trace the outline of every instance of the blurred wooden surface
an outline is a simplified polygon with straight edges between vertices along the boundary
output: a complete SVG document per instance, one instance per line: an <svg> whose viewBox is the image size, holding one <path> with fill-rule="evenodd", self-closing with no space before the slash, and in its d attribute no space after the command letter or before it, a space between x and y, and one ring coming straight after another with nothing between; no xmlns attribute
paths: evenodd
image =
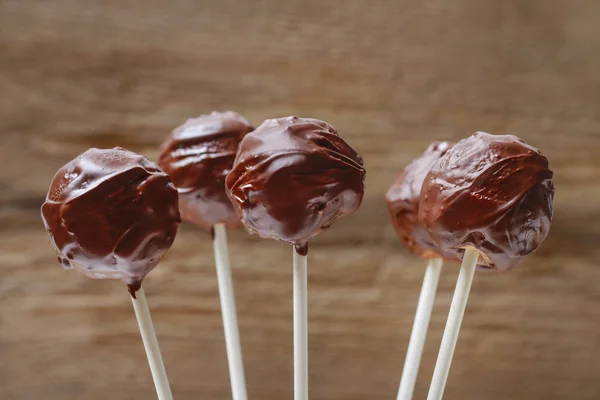
<svg viewBox="0 0 600 400"><path fill-rule="evenodd" d="M580 0L524 0L274 1L160 1L0 0L0 315L0 399L16 399L153 399L153 386L126 288L118 282L93 281L60 268L41 224L38 209L55 170L89 146L123 146L156 158L156 147L168 132L188 117L215 110L235 109L257 124L266 118L294 114L321 118L331 122L366 159L369 191L359 212L338 222L310 246L310 398L322 400L389 400L395 397L423 272L423 262L403 253L388 222L382 195L400 169L435 139L458 139L478 130L515 133L546 152L555 171L557 191L553 229L543 247L515 270L502 275L477 274L444 398L459 400L600 399L600 184L600 103L599 2ZM146 280L146 290L176 399L230 399L217 288L209 236L185 224L165 262ZM238 232L229 235L250 399L273 400L292 399L291 249ZM445 268L415 398L425 398L457 273L455 264Z"/></svg>

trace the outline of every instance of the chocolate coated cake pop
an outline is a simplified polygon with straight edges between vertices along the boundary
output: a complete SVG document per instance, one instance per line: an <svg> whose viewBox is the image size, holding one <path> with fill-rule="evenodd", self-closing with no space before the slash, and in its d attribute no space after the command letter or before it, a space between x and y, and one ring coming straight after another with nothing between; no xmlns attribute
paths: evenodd
<svg viewBox="0 0 600 400"><path fill-rule="evenodd" d="M394 182L386 193L386 201L393 224L402 244L409 252L426 259L437 258L441 257L450 260L458 260L458 254L456 250L442 250L432 240L427 230L419 220L418 214L421 189L424 180L432 165L450 149L455 144L447 142L433 142L424 153L409 164Z"/></svg>
<svg viewBox="0 0 600 400"><path fill-rule="evenodd" d="M362 159L337 133L332 126L322 120L294 117L267 120L253 132L245 136L240 145L233 169L226 178L227 193L248 231L265 238L272 238L293 244L300 253L305 253L307 241L331 225L336 218L353 212L360 206L364 192L365 171Z"/></svg>
<svg viewBox="0 0 600 400"><path fill-rule="evenodd" d="M537 150L513 135L494 135L479 132L459 142L433 165L423 184L419 209L419 215L435 242L443 249L459 249L472 246L483 252L478 263L490 269L506 270L512 267L523 257L537 249L548 233L552 217L552 204L554 192L553 174L548 165L548 159Z"/></svg>
<svg viewBox="0 0 600 400"><path fill-rule="evenodd" d="M180 220L178 208L177 192L167 175L156 165L141 155L119 148L104 150L94 148L85 152L61 168L54 177L45 202L42 207L42 218L54 246L59 254L59 261L66 268L74 268L91 278L106 279L120 279L126 282L132 294L140 287L142 280L159 262L164 253L169 249L175 237Z"/></svg>
<svg viewBox="0 0 600 400"><path fill-rule="evenodd" d="M182 218L209 230L217 223L224 223L229 227L240 226L239 218L225 192L225 177L231 170L240 140L254 128L245 118L235 112L230 111L222 113L216 112L191 119L174 130L161 147L159 166L169 174L179 193L179 205Z"/></svg>

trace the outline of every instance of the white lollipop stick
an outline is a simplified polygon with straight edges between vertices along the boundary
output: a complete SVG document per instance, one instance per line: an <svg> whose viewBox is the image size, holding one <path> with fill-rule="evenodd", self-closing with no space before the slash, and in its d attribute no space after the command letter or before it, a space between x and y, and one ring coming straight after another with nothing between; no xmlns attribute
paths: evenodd
<svg viewBox="0 0 600 400"><path fill-rule="evenodd" d="M152 375L159 400L172 400L173 398L165 368L162 358L156 334L154 329L145 295L143 288L140 288L135 294L136 298L131 296L134 309L145 349Z"/></svg>
<svg viewBox="0 0 600 400"><path fill-rule="evenodd" d="M407 352L403 371L400 383L397 400L408 400L412 399L415 385L431 316L443 262L442 258L435 258L428 261L422 286Z"/></svg>
<svg viewBox="0 0 600 400"><path fill-rule="evenodd" d="M295 248L293 250L293 297L294 321L294 400L308 400L308 344L307 321L307 256L299 255Z"/></svg>
<svg viewBox="0 0 600 400"><path fill-rule="evenodd" d="M214 231L214 238L213 242L222 314L225 339L233 400L247 400L247 395L239 332L237 320L234 293L231 270L228 253L227 243L226 228L224 224L217 224L213 227Z"/></svg>
<svg viewBox="0 0 600 400"><path fill-rule="evenodd" d="M450 309L449 315L443 336L427 400L441 400L443 395L459 333L476 267L479 255L479 251L472 247L467 247L464 254L462 263Z"/></svg>

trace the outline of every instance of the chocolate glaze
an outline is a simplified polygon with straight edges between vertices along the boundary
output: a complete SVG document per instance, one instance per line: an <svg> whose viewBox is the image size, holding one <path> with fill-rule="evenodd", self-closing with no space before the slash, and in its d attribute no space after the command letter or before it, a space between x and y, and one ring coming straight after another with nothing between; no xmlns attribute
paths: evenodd
<svg viewBox="0 0 600 400"><path fill-rule="evenodd" d="M307 256L308 252L308 243L305 243L301 245L295 245L294 248L297 253L302 256Z"/></svg>
<svg viewBox="0 0 600 400"><path fill-rule="evenodd" d="M552 172L549 168L547 158L535 149L513 135L494 135L479 132L459 142L433 165L423 184L419 209L419 218L429 230L431 236L440 247L446 249L462 249L471 245L483 253L479 261L481 267L500 270L510 269L523 257L535 250L547 236L551 224L554 189Z"/></svg>
<svg viewBox="0 0 600 400"><path fill-rule="evenodd" d="M402 244L409 252L426 259L443 257L448 260L458 260L458 252L454 250L442 250L432 240L427 230L419 220L418 216L420 193L423 182L432 165L450 149L455 144L447 142L433 142L422 155L412 161L397 178L386 193L386 201L393 224Z"/></svg>
<svg viewBox="0 0 600 400"><path fill-rule="evenodd" d="M240 226L240 221L225 192L225 178L232 167L239 143L244 136L254 129L247 120L235 112L229 111L222 113L215 112L189 120L175 129L161 147L159 166L169 174L179 193L179 204L182 218L208 230L217 223L224 223L229 227Z"/></svg>
<svg viewBox="0 0 600 400"><path fill-rule="evenodd" d="M53 245L59 254L59 262L66 268L74 268L91 278L104 279L121 279L127 283L132 294L138 290L145 275L155 267L174 240L180 220L178 208L177 192L167 175L156 165L141 155L119 148L104 150L92 148L61 168L54 177L42 209L42 218Z"/></svg>
<svg viewBox="0 0 600 400"><path fill-rule="evenodd" d="M265 238L272 238L294 244L301 255L304 251L304 246L308 240L330 226L335 219L355 211L360 205L364 192L365 171L362 159L337 133L333 127L324 121L293 117L267 120L253 132L245 136L240 145L233 168L226 178L226 186L229 197L248 231Z"/></svg>

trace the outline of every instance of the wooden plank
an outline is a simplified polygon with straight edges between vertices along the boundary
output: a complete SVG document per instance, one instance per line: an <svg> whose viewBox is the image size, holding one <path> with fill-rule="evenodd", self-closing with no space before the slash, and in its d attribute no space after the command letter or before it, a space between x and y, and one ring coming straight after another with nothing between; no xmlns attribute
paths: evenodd
<svg viewBox="0 0 600 400"><path fill-rule="evenodd" d="M599 399L600 331L599 289L600 233L600 158L596 155L600 145L600 60L595 39L600 33L597 17L600 3L581 0L494 1L316 1L152 1L0 0L0 210L0 399L152 399L152 383L127 293L118 282L93 281L59 268L40 221L39 207L55 170L89 146L124 146L155 159L159 142L185 118L216 109L236 109L257 124L266 118L293 114L327 119L366 158L368 191L360 211L338 222L311 245L309 279L310 397L326 400L385 400L395 396L425 263L402 252L388 221L382 195L401 168L435 139L460 139L476 130L516 133L548 154L556 176L555 222L546 244L514 271L504 274L477 274L446 392L446 399ZM209 236L185 224L164 263L147 280L146 289L176 399L224 399L230 396L215 273ZM289 247L234 232L230 244L250 398L270 400L292 398L291 256ZM425 397L458 270L453 264L444 270L417 388L416 398Z"/></svg>

